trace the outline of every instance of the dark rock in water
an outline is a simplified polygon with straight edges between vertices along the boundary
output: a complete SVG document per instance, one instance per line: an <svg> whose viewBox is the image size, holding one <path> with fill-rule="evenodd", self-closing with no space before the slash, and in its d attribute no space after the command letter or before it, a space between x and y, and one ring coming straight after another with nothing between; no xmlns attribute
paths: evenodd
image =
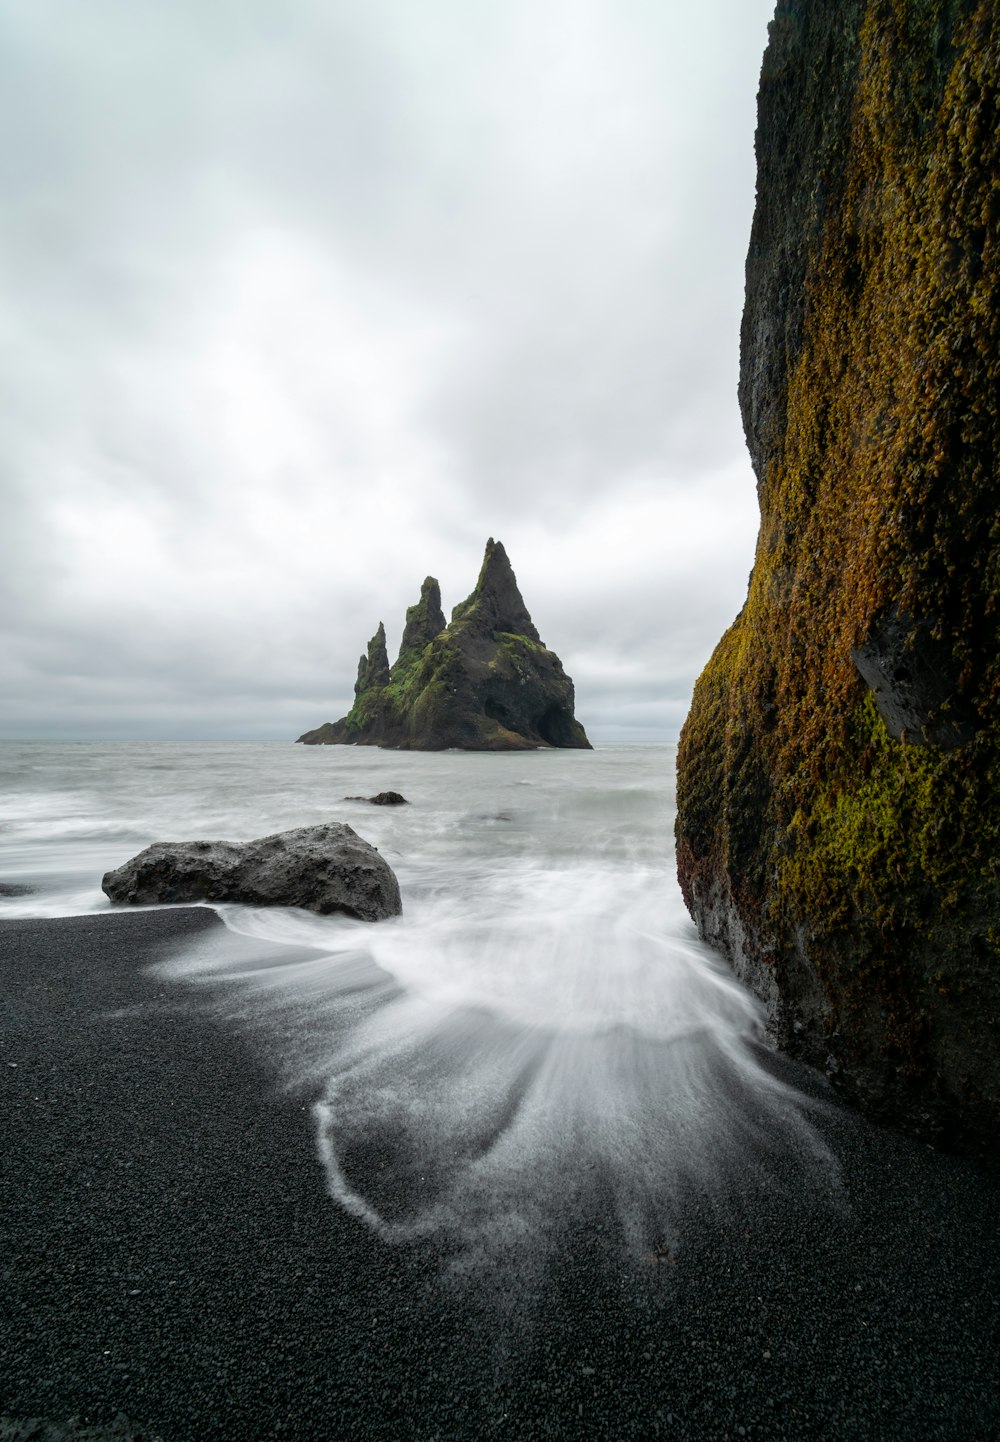
<svg viewBox="0 0 1000 1442"><path fill-rule="evenodd" d="M761 77L757 139L758 181L742 332L740 401L759 488L761 531L747 601L698 682L679 748L677 850L681 887L703 936L720 946L767 1003L777 1035L875 1113L927 1137L994 1154L1000 1116L1000 196L1000 8L991 0L889 7L872 0L778 0Z"/></svg>
<svg viewBox="0 0 1000 1442"><path fill-rule="evenodd" d="M142 905L204 901L299 907L323 914L340 913L372 922L401 913L401 901L396 877L379 852L344 823L330 823L283 832L245 843L198 841L155 844L104 877L101 886L112 902Z"/></svg>
<svg viewBox="0 0 1000 1442"><path fill-rule="evenodd" d="M399 793L394 791L385 791L371 797L353 796L344 797L344 800L365 802L374 805L390 806L408 804L407 799Z"/></svg>
<svg viewBox="0 0 1000 1442"><path fill-rule="evenodd" d="M404 749L510 750L561 747L589 749L590 744L574 713L574 689L557 656L543 645L527 611L503 546L490 538L477 584L469 598L453 609L451 622L445 627L437 581L426 578L417 604L409 609L399 658L389 671L381 624L359 669L354 705L346 717L306 733L298 739L307 744L362 744Z"/></svg>
<svg viewBox="0 0 1000 1442"><path fill-rule="evenodd" d="M28 885L0 882L0 897L16 898L34 893L35 888Z"/></svg>

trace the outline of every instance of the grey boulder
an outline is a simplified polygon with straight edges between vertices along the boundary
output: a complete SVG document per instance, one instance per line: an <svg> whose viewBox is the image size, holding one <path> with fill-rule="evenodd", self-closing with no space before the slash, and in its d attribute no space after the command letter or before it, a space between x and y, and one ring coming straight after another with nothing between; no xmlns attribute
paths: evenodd
<svg viewBox="0 0 1000 1442"><path fill-rule="evenodd" d="M245 843L218 841L159 842L103 876L102 889L112 902L142 905L207 901L297 907L323 914L342 913L361 920L374 921L401 914L402 907L396 876L377 850L342 822L289 830Z"/></svg>

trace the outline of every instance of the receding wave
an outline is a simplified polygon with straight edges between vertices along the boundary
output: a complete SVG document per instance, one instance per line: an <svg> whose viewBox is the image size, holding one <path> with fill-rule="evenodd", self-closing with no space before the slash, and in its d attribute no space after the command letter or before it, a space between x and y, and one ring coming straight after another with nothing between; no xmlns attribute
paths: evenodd
<svg viewBox="0 0 1000 1442"><path fill-rule="evenodd" d="M347 820L389 860L400 878L405 914L374 926L291 911L219 907L228 929L207 931L168 964L172 974L200 984L199 1001L252 1028L255 1043L314 1112L317 1152L332 1199L391 1241L433 1236L459 1272L485 1260L533 1274L559 1230L589 1213L615 1217L619 1240L637 1257L680 1247L685 1200L697 1193L714 1206L738 1206L748 1188L787 1186L836 1199L836 1173L809 1120L812 1104L773 1077L762 1049L757 1005L695 936L672 878L672 749L632 747L510 755L381 752L373 748L300 748L270 745L88 744L69 749L24 742L0 754L8 828L0 837L0 916L54 916L105 909L100 876L152 841L214 836L238 840L331 819ZM410 805L375 808L350 799L401 790Z"/></svg>
<svg viewBox="0 0 1000 1442"><path fill-rule="evenodd" d="M484 1263L537 1267L571 1210L609 1200L625 1245L636 1257L683 1245L677 1217L695 1191L734 1206L748 1186L795 1185L832 1200L836 1193L835 1166L809 1121L809 1104L760 1063L758 1006L694 935L675 886L662 872L589 863L558 868L470 863L432 888L419 873L403 918L371 927L288 911L218 908L230 929L259 948L256 959L238 962L239 947L216 949L215 963L199 962L196 949L172 963L172 972L238 981L241 1014L280 1029L286 1082L313 1089L318 1151L332 1198L389 1242L439 1236L459 1273Z"/></svg>

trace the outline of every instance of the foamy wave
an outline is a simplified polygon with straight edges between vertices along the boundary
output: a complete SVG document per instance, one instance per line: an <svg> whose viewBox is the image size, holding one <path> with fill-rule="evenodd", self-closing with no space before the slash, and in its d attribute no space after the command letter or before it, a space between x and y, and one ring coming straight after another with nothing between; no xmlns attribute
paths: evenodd
<svg viewBox="0 0 1000 1442"><path fill-rule="evenodd" d="M672 876L670 750L633 748L501 756L273 746L87 746L71 751L19 744L0 753L10 828L0 836L0 879L38 885L34 895L0 901L0 915L64 915L106 908L100 877L151 840L222 837L238 840L322 821L345 820L389 858L400 879L404 916L373 925L279 909L217 907L227 926L198 933L162 968L175 978L202 983L201 1003L245 1025L286 1082L314 1101L317 1148L331 1197L390 1241L437 1234L460 1267L503 1266L529 1280L559 1229L576 1223L592 1204L617 1216L622 1238L634 1257L678 1246L681 1202L695 1189L719 1206L736 1205L748 1187L787 1185L835 1199L837 1174L809 1122L811 1104L773 1078L760 1061L758 1007L693 933ZM411 805L374 809L343 798L399 789Z"/></svg>
<svg viewBox="0 0 1000 1442"><path fill-rule="evenodd" d="M836 1167L809 1122L809 1104L760 1065L758 1005L693 934L675 884L651 868L637 872L588 863L572 868L498 867L472 862L429 889L424 868L416 901L404 894L404 917L373 925L279 910L219 907L234 940L257 948L254 955L211 968L241 982L241 1010L281 1028L283 1071L289 1084L320 1087L314 1110L318 1151L332 1199L392 1243L440 1234L461 1273L487 1260L526 1276L539 1266L570 1208L590 1205L598 1191L612 1198L623 1241L635 1259L680 1243L677 1219L683 1200L699 1189L725 1206L750 1185L775 1185L780 1174L834 1206L838 1195ZM186 971L199 969L190 951Z"/></svg>
<svg viewBox="0 0 1000 1442"><path fill-rule="evenodd" d="M110 909L110 903L105 895L91 884L85 883L81 885L60 890L32 891L23 896L0 896L0 919L50 919L88 914Z"/></svg>

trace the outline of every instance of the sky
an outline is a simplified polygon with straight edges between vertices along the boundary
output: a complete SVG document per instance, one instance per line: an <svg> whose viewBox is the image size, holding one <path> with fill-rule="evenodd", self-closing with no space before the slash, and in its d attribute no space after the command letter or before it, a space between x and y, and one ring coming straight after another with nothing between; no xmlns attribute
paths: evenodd
<svg viewBox="0 0 1000 1442"><path fill-rule="evenodd" d="M446 615L473 588L488 536L503 541L536 626L576 683L577 713L595 742L676 738L696 676L744 600L759 514L736 398L743 271L754 198L755 94L772 0L230 0L6 0L0 12L0 378L6 400L0 445L0 739L289 739L349 709L359 654L382 619L392 659L424 576L439 578Z"/></svg>

